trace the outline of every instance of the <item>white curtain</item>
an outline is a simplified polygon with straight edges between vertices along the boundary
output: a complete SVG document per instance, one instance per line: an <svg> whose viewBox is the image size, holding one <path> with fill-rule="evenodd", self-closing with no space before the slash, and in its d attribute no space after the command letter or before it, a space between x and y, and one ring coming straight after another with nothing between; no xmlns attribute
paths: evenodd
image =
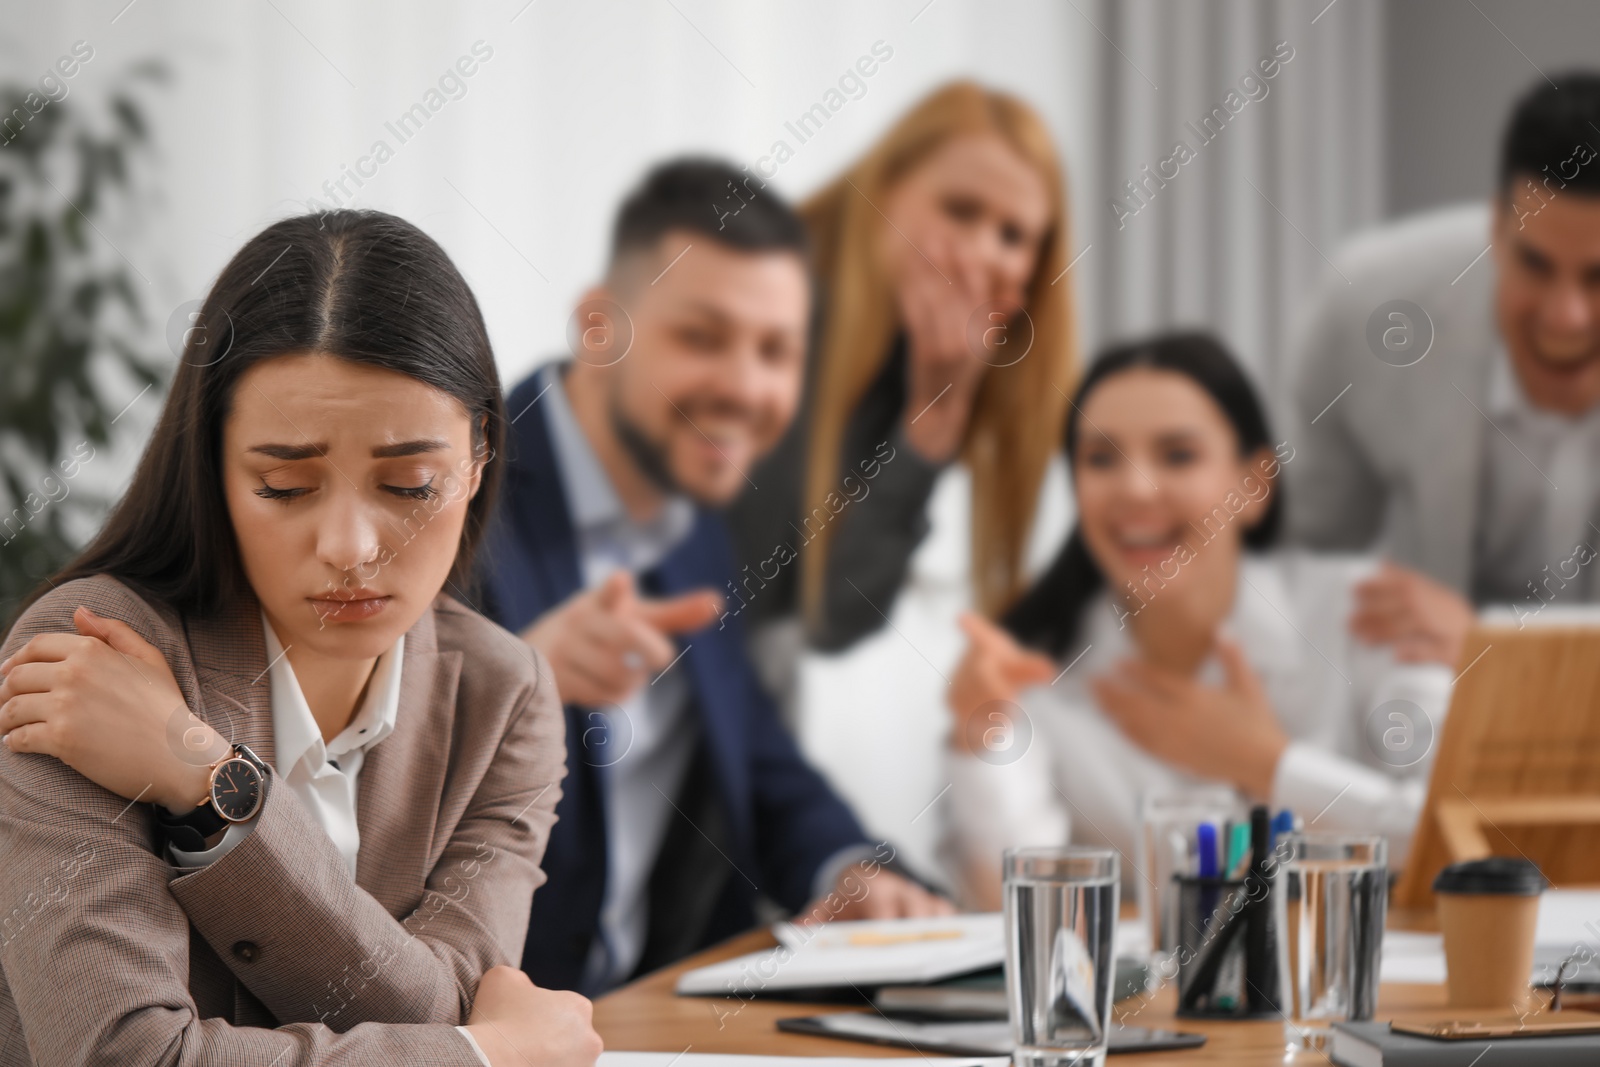
<svg viewBox="0 0 1600 1067"><path fill-rule="evenodd" d="M167 87L144 94L160 154L146 169L155 203L105 233L147 276L157 350L168 311L201 294L225 261L252 233L314 200L394 211L419 224L444 244L478 294L507 384L565 348L570 307L603 266L609 223L618 200L651 163L678 153L702 152L754 165L782 138L793 151L772 181L784 195L801 196L840 170L903 111L944 80L965 75L1019 92L1036 104L1070 157L1086 151L1089 30L1054 0L1025 0L994 9L979 0L905 0L871 5L842 0L752 4L731 0L495 0L467 5L385 0L258 0L222 5L190 0L67 0L17 8L0 38L0 60L17 81L32 81L81 38L96 54L73 81L69 103L103 101L118 72L141 60L160 57L172 75ZM874 44L892 52L813 136L800 143L785 127L821 100ZM434 109L420 130L396 124L419 103ZM464 56L471 70L429 98ZM382 140L392 153L379 163L373 147Z"/></svg>
<svg viewBox="0 0 1600 1067"><path fill-rule="evenodd" d="M1278 397L1293 313L1344 237L1381 219L1384 211L1384 10L1376 0L1075 0L1076 9L1096 26L1095 125L1087 170L1093 203L1080 222L1085 244L1093 246L1079 263L1088 337L1104 341L1174 326L1205 326L1232 345L1271 397ZM1129 181L1142 185L1143 204L1126 194ZM1262 78L1262 61L1277 64L1274 78ZM1185 163L1180 142L1195 154Z"/></svg>

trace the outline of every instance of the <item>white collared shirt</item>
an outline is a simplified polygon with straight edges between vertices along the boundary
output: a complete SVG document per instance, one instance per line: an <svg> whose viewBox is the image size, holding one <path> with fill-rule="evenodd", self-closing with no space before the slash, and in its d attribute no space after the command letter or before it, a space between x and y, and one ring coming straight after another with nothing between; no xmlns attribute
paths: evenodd
<svg viewBox="0 0 1600 1067"><path fill-rule="evenodd" d="M1242 557L1233 610L1224 625L1259 678L1289 743L1276 769L1271 805L1316 823L1316 829L1382 833L1390 839L1390 866L1401 866L1426 792L1427 777L1450 697L1451 670L1439 665L1398 663L1389 648L1362 644L1348 632L1354 586L1377 566L1374 559L1283 551ZM1073 843L1113 847L1121 853L1124 891L1133 892L1139 879L1140 796L1214 784L1171 766L1142 750L1098 708L1087 681L1137 653L1130 632L1121 628L1108 594L1102 593L1087 605L1076 644L1065 656L1083 656L1053 684L1027 690L1018 697L1032 733L1027 749L1012 762L985 763L974 756L949 751L951 842L962 871L998 870L1004 848ZM1409 724L1415 741L1431 726L1432 745L1408 767L1379 750L1395 722L1381 706L1392 700L1410 701L1428 721ZM1202 665L1199 678L1210 685L1221 682L1221 665L1213 658Z"/></svg>
<svg viewBox="0 0 1600 1067"><path fill-rule="evenodd" d="M1498 346L1491 363L1485 410L1496 432L1488 433L1478 511L1472 596L1479 603L1520 603L1536 596L1540 604L1554 599L1574 602L1591 599L1587 592L1598 587L1588 573L1572 574L1577 569L1570 561L1579 543L1600 549L1600 533L1590 524L1600 501L1600 482L1594 471L1600 463L1600 405L1577 418L1541 409L1528 399L1503 344Z"/></svg>
<svg viewBox="0 0 1600 1067"><path fill-rule="evenodd" d="M270 625L262 615L270 666L275 744L275 764L284 780L338 847L354 875L360 838L356 815L357 780L366 752L393 732L397 718L405 636L401 635L390 649L379 656L372 669L363 701L345 728L333 740L325 742L288 659Z"/></svg>

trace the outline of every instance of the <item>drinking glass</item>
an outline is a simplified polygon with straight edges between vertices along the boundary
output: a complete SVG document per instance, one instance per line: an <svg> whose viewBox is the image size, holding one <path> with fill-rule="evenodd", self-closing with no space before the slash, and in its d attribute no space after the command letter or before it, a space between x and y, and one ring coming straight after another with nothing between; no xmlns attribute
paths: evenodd
<svg viewBox="0 0 1600 1067"><path fill-rule="evenodd" d="M1114 850L1084 847L1009 849L1003 859L1004 915L1006 934L1006 981L1016 1067L1064 1067L1068 1065L1103 1066L1109 1032L1114 969L1113 938L1119 903L1119 860Z"/></svg>
<svg viewBox="0 0 1600 1067"><path fill-rule="evenodd" d="M1286 1051L1325 1050L1333 1021L1371 1020L1376 1007L1387 894L1386 840L1381 836L1327 833L1295 833L1282 838L1275 852L1272 894L1277 938Z"/></svg>
<svg viewBox="0 0 1600 1067"><path fill-rule="evenodd" d="M1149 930L1152 972L1163 982L1173 979L1177 972L1176 955L1180 944L1175 876L1199 874L1196 832L1201 823L1210 822L1220 829L1228 823L1247 820L1248 811L1233 789L1223 786L1202 786L1193 788L1150 793L1141 797L1140 867L1144 875L1136 881L1140 917Z"/></svg>

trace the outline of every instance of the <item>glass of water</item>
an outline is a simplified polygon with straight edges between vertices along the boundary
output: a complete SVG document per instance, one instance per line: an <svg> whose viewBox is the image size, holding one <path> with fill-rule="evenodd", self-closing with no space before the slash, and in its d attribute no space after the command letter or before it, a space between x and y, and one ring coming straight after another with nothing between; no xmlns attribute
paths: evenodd
<svg viewBox="0 0 1600 1067"><path fill-rule="evenodd" d="M1006 980L1016 1067L1064 1067L1069 1064L1102 1067L1108 1041L1114 968L1113 937L1119 903L1119 862L1113 849L1067 847L1007 850L1003 862Z"/></svg>
<svg viewBox="0 0 1600 1067"><path fill-rule="evenodd" d="M1196 827L1207 821L1221 828L1230 820L1248 822L1248 810L1234 790L1225 786L1200 786L1192 788L1152 792L1141 796L1140 864L1144 875L1135 882L1140 915L1150 932L1151 964L1156 977L1163 982L1176 978L1179 944L1178 893L1174 876L1197 874L1199 867Z"/></svg>
<svg viewBox="0 0 1600 1067"><path fill-rule="evenodd" d="M1286 1051L1326 1049L1332 1022L1371 1020L1376 1008L1387 895L1387 845L1383 836L1328 833L1286 834L1275 851L1272 896L1277 937Z"/></svg>

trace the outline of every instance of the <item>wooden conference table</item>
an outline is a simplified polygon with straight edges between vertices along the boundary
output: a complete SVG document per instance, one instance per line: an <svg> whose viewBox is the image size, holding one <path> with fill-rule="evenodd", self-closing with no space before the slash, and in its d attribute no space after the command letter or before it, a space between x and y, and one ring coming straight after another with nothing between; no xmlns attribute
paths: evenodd
<svg viewBox="0 0 1600 1067"><path fill-rule="evenodd" d="M756 929L600 997L595 1004L594 1023L608 1050L760 1054L805 1056L915 1057L912 1050L777 1031L776 1019L871 1008L774 1000L676 996L674 989L678 976L686 970L776 944L769 932ZM1328 1064L1328 1059L1314 1052L1285 1058L1282 1021L1216 1022L1176 1018L1173 1013L1175 996L1171 986L1147 999L1131 998L1113 1010L1126 1025L1204 1033L1208 1043L1199 1049L1118 1056L1110 1061L1132 1067L1231 1065ZM1445 1004L1442 985L1383 985L1378 1016L1435 1009ZM1414 929L1427 926L1427 921L1407 922L1405 916L1394 916L1393 926Z"/></svg>

